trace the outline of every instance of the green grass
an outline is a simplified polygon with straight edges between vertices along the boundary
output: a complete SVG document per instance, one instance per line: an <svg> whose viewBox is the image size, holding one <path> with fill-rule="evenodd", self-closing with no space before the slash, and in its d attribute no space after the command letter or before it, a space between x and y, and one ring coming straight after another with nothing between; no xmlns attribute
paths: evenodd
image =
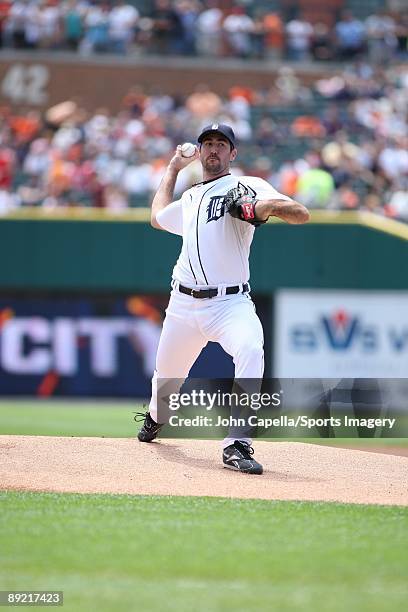
<svg viewBox="0 0 408 612"><path fill-rule="evenodd" d="M30 435L67 436L90 436L123 437L134 436L137 426L133 420L134 412L144 410L141 404L133 403L97 401L83 402L68 401L28 400L11 400L0 402L0 435L9 434Z"/></svg>
<svg viewBox="0 0 408 612"><path fill-rule="evenodd" d="M181 611L268 611L377 612L404 609L408 596L407 580L408 554L407 508L334 504L197 498L141 497L100 495L69 495L4 492L0 494L0 590L49 589L64 590L66 611Z"/></svg>

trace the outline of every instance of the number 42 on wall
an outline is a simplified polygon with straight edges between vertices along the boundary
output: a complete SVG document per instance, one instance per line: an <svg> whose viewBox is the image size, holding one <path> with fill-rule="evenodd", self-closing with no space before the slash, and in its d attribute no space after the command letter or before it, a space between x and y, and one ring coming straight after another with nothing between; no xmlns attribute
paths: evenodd
<svg viewBox="0 0 408 612"><path fill-rule="evenodd" d="M49 82L50 73L47 67L39 64L31 65L17 64L13 64L8 70L1 84L1 90L2 96L10 100L14 103L26 103L34 105L42 105L47 103L48 95L46 88Z"/></svg>

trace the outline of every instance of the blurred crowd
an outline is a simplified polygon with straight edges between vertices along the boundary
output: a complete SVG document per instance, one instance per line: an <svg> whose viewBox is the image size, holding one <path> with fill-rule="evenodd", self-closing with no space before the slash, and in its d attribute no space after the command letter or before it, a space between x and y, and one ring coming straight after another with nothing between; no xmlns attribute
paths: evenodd
<svg viewBox="0 0 408 612"><path fill-rule="evenodd" d="M266 8L267 3L258 3L254 0L233 3L227 10L219 0L156 0L147 4L150 8L142 10L124 0L97 1L87 0L0 0L0 45L7 48L27 49L78 50L81 54L100 53L151 53L193 56L228 56L259 59L275 59L284 58L295 61L320 60L346 60L366 56L370 61L383 63L395 57L407 57L408 12L389 12L380 10L363 20L357 19L350 10L343 11L337 21L313 19L305 13L286 13L285 19L279 11Z"/></svg>
<svg viewBox="0 0 408 612"><path fill-rule="evenodd" d="M377 68L358 62L335 76L316 81L313 88L305 87L290 68L283 67L273 86L259 92L243 87L233 87L225 100L202 83L186 98L146 92L135 85L123 99L121 111L114 116L102 107L90 114L70 100L40 114L38 110L17 116L8 108L0 108L0 212L31 205L57 209L63 206L93 206L121 212L131 206L145 205L158 186L166 166L177 144L194 140L201 127L215 120L232 124L239 142L237 160L233 165L233 173L255 175L267 179L279 190L296 198L311 208L342 209L361 209L408 221L408 73L401 68ZM195 162L180 174L177 186L178 193L201 179L200 162Z"/></svg>

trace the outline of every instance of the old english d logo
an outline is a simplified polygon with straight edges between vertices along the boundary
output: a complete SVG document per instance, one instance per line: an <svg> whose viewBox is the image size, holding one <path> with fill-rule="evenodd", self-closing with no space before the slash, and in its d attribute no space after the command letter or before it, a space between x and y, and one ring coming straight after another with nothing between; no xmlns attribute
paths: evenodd
<svg viewBox="0 0 408 612"><path fill-rule="evenodd" d="M224 196L215 196L210 198L210 200L206 210L207 212L207 223L211 221L216 221L224 215Z"/></svg>
<svg viewBox="0 0 408 612"><path fill-rule="evenodd" d="M215 221L219 219L224 216L225 209L224 202L225 195L221 196L215 196L211 197L208 205L206 210L207 214L207 223L211 221ZM256 196L255 190L250 187L243 184L240 181L234 189L234 198L238 199L240 197L244 195Z"/></svg>

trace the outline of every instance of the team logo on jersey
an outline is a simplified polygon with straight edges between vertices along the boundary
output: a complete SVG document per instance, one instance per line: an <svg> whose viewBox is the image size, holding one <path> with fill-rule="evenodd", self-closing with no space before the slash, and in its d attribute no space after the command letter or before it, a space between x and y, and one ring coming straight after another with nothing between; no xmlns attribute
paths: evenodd
<svg viewBox="0 0 408 612"><path fill-rule="evenodd" d="M224 196L215 196L211 197L206 209L207 213L207 223L211 221L215 221L221 218L224 214Z"/></svg>
<svg viewBox="0 0 408 612"><path fill-rule="evenodd" d="M207 215L207 223L211 221L216 221L224 216L225 210L225 202L224 204L225 195L221 196L215 196L211 197L208 204L206 209ZM246 195L256 196L256 192L250 187L243 184L239 182L237 186L234 189L234 199Z"/></svg>

